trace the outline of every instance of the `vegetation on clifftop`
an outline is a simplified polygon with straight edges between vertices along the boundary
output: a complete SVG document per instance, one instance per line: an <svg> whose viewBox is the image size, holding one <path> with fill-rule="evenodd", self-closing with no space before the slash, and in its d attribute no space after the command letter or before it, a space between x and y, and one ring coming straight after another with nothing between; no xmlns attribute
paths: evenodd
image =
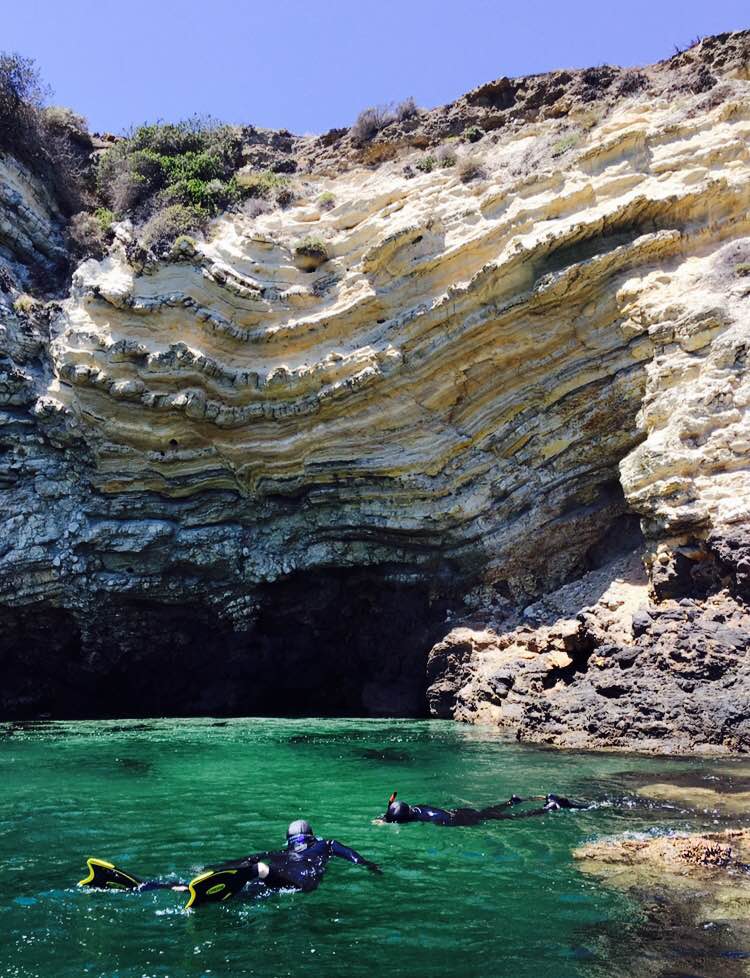
<svg viewBox="0 0 750 978"><path fill-rule="evenodd" d="M607 65L512 78L500 77L477 87L451 103L431 109L419 109L413 99L363 109L350 127L336 128L317 136L294 136L292 132L226 124L196 115L180 122L141 125L122 137L89 135L85 119L68 108L47 105L50 95L32 59L15 54L0 54L0 151L9 153L39 176L67 220L68 256L59 248L58 269L63 278L73 261L104 254L114 235L114 221L131 220L134 238L141 248L165 253L179 235L203 231L212 217L243 204L244 217L252 219L275 207L288 207L307 195L322 212L336 206L335 196L290 174L332 176L355 166L372 168L409 154L402 173L407 179L433 170L454 169L446 178L468 183L492 178L487 155L500 140L511 139L519 127L548 122L550 139L545 160L524 159L514 165L530 172L536 165L567 165L585 147L590 126L620 100L638 97L706 96L700 106L708 111L732 96L731 78L745 77L750 60L750 31L703 38L666 61L638 70ZM460 146L483 142L477 153Z"/></svg>
<svg viewBox="0 0 750 978"><path fill-rule="evenodd" d="M51 189L63 215L69 219L67 230L72 258L101 257L111 239L113 221L129 218L134 223L139 240L147 249L164 250L180 235L203 229L210 218L246 198L260 198L284 207L294 199L288 179L268 170L245 174L242 180L236 178L243 163L243 129L197 115L179 122L141 125L119 140L108 136L109 146L96 145L87 131L86 120L65 107L44 106L50 94L33 60L16 54L1 54L0 59L0 152L8 152L30 168Z"/></svg>
<svg viewBox="0 0 750 978"><path fill-rule="evenodd" d="M0 53L0 152L10 153L40 177L50 189L63 213L69 215L86 205L88 193L86 170L92 143L83 118L66 108L44 105L51 93L43 82L33 59L14 53Z"/></svg>
<svg viewBox="0 0 750 978"><path fill-rule="evenodd" d="M177 123L139 126L126 138L117 142L103 154L98 165L96 179L98 192L118 216L133 215L140 218L150 216L155 210L179 204L191 209L199 220L211 216L240 199L241 193L234 176L242 161L242 137L238 129L199 117L194 117Z"/></svg>

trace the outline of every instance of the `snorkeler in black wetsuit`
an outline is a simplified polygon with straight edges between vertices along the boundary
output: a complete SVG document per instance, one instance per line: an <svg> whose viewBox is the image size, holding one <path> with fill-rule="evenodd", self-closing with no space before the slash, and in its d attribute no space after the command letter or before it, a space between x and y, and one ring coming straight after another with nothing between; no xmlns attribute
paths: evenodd
<svg viewBox="0 0 750 978"><path fill-rule="evenodd" d="M308 892L317 887L326 869L327 864L332 857L338 857L362 866L375 873L382 872L377 864L367 859L352 849L333 839L326 840L315 836L309 822L298 819L290 824L287 831L287 848L278 852L261 854L260 858L269 868L269 872L263 879L264 887L278 889L291 887Z"/></svg>
<svg viewBox="0 0 750 978"><path fill-rule="evenodd" d="M224 863L205 872L187 884L181 882L143 881L102 860L88 859L89 876L79 884L101 889L137 889L143 891L156 889L189 890L191 895L187 907L204 902L220 902L233 896L248 883L252 884L254 896L266 890L293 889L312 891L319 885L329 860L335 856L365 867L371 871L381 873L379 866L348 847L333 839L326 840L315 836L309 823L302 819L289 824L286 849L249 855L241 859Z"/></svg>
<svg viewBox="0 0 750 978"><path fill-rule="evenodd" d="M396 800L396 792L392 793L382 820L389 823L428 822L444 826L474 826L486 820L502 820L529 817L563 809L577 809L585 807L558 795L535 796L530 799L523 799L513 794L508 801L481 809L463 808L446 810L429 805L409 805L404 802ZM508 810L522 803L526 800L544 800L544 806L511 814Z"/></svg>

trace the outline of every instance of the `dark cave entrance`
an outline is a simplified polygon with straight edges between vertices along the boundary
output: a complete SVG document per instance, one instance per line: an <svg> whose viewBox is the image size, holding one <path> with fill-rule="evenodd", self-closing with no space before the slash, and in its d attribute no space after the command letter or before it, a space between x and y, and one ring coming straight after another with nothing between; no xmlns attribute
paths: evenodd
<svg viewBox="0 0 750 978"><path fill-rule="evenodd" d="M259 610L252 629L240 633L223 623L209 606L197 599L194 604L167 604L154 601L103 599L94 619L82 620L71 611L52 608L15 609L0 612L0 666L4 678L0 694L0 719L141 717L148 716L427 716L425 664L428 650L444 633L447 599L435 597L427 583L404 583L367 570L319 570L297 573L257 591Z"/></svg>

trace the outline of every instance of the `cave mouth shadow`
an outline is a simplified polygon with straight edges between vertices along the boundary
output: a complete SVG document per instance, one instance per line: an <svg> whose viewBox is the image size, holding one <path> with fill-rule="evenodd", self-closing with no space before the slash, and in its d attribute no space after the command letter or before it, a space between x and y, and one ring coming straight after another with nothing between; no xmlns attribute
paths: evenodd
<svg viewBox="0 0 750 978"><path fill-rule="evenodd" d="M448 599L436 597L427 583L405 583L368 569L318 569L293 574L252 593L259 609L251 629L238 633L197 596L194 603L171 604L106 596L97 609L96 619L82 622L75 612L54 607L0 610L0 666L5 677L0 694L0 719L86 719L163 716L428 717L425 668L428 651L444 632Z"/></svg>

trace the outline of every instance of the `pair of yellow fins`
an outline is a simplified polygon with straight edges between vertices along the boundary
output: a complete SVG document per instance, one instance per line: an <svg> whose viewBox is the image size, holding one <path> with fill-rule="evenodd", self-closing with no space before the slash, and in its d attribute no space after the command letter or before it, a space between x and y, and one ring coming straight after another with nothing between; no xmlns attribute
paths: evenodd
<svg viewBox="0 0 750 978"><path fill-rule="evenodd" d="M206 870L187 884L189 898L184 909L192 908L201 904L224 902L240 891L251 876L248 872L236 868L230 869ZM77 884L81 886L105 890L137 890L143 887L185 890L182 884L149 884L123 871L110 862L92 857L87 859L88 875Z"/></svg>

